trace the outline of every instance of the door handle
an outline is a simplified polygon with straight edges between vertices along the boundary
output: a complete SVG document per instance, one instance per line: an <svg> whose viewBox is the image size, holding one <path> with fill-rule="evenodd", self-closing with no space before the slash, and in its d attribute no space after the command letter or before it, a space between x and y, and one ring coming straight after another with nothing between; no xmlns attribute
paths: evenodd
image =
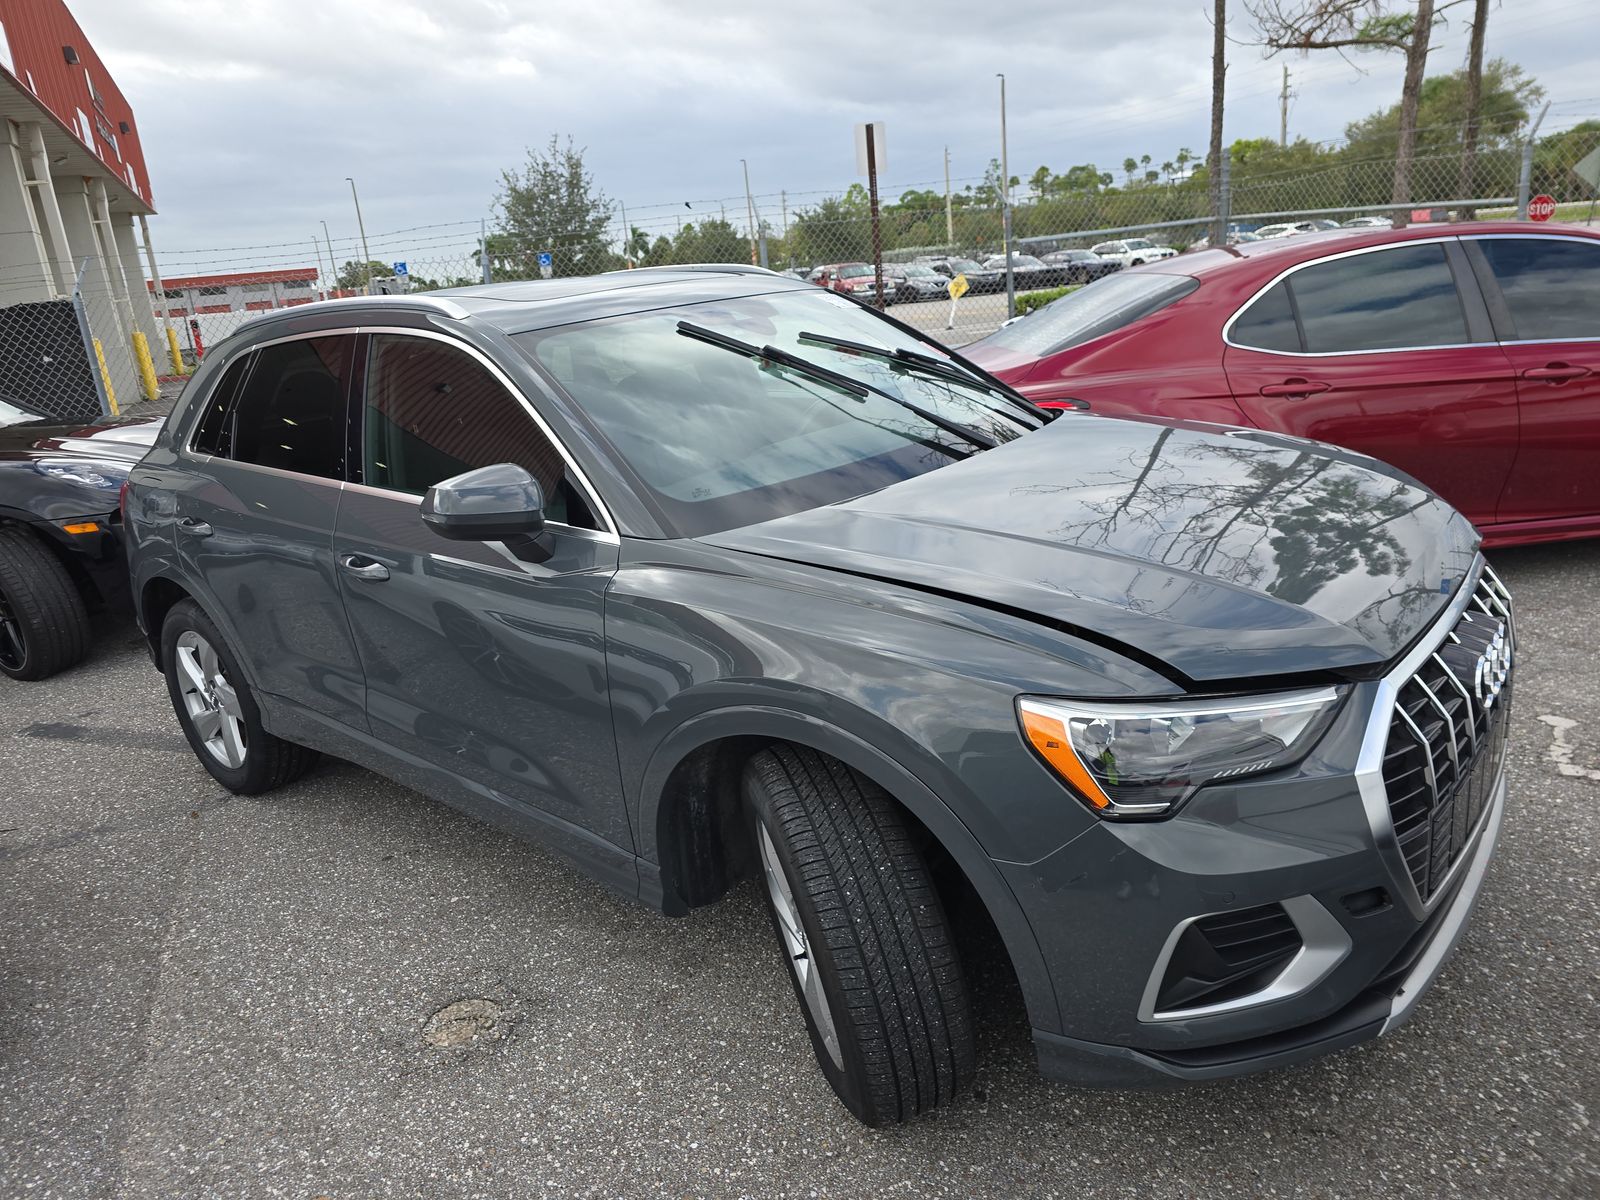
<svg viewBox="0 0 1600 1200"><path fill-rule="evenodd" d="M213 530L210 524L191 517L184 517L178 521L178 528L180 532L193 537L202 538L212 536Z"/></svg>
<svg viewBox="0 0 1600 1200"><path fill-rule="evenodd" d="M350 574L362 580L375 582L388 580L390 576L389 569L381 563L361 555L346 555L340 558L340 566Z"/></svg>
<svg viewBox="0 0 1600 1200"><path fill-rule="evenodd" d="M1290 378L1282 383L1264 385L1259 390L1262 396L1271 397L1300 398L1330 390L1332 385L1318 381L1313 381L1302 378Z"/></svg>
<svg viewBox="0 0 1600 1200"><path fill-rule="evenodd" d="M1592 373L1588 367L1556 362L1546 366L1527 369L1521 375L1525 379L1556 383L1582 377Z"/></svg>

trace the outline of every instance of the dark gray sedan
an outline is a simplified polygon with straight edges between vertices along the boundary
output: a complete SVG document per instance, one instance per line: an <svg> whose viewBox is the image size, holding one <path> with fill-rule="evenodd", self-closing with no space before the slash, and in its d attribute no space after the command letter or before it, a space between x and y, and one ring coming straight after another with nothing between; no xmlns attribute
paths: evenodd
<svg viewBox="0 0 1600 1200"><path fill-rule="evenodd" d="M1268 433L1043 413L959 358L851 299L755 269L661 269L304 306L264 316L214 348L129 485L126 518L136 608L188 744L221 786L249 795L290 783L322 753L348 759L558 848L603 882L672 916L715 901L746 876L758 880L821 1068L851 1112L872 1124L901 1120L949 1101L974 1080L977 1039L952 908L981 910L1006 948L1047 1074L1086 1084L1203 1080L1285 1064L1374 1037L1406 1019L1463 932L1499 834L1515 641L1508 595L1484 564L1473 527L1430 492L1367 458Z"/></svg>

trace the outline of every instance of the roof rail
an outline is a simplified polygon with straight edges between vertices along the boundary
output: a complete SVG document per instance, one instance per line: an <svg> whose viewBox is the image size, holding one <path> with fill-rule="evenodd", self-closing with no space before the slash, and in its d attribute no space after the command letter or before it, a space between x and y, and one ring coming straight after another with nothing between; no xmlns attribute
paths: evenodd
<svg viewBox="0 0 1600 1200"><path fill-rule="evenodd" d="M604 274L622 274L626 273L683 271L713 273L775 275L780 274L769 269L751 264L700 263L692 264L667 264L610 271Z"/></svg>
<svg viewBox="0 0 1600 1200"><path fill-rule="evenodd" d="M334 305L354 305L359 304L424 311L456 320L465 319L471 315L468 310L453 300L424 293L413 295L385 295L342 297L314 301L309 305L297 305L292 308L282 308L270 310L261 316L292 315L307 308Z"/></svg>

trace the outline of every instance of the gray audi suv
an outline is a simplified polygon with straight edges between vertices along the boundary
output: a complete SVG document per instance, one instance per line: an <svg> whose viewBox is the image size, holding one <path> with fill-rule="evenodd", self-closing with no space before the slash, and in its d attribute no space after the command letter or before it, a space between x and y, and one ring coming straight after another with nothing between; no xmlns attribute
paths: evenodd
<svg viewBox="0 0 1600 1200"><path fill-rule="evenodd" d="M950 351L851 299L753 268L674 268L307 305L261 317L213 348L123 494L134 598L183 731L203 767L229 790L250 795L289 783L323 753L346 759L553 846L605 883L674 917L715 901L745 877L761 887L820 1067L848 1109L870 1124L901 1120L958 1096L976 1069L960 910L982 908L1015 971L1043 1071L1085 1085L1209 1079L1292 1063L1388 1032L1409 1015L1463 933L1500 832L1514 639L1510 597L1483 561L1473 527L1419 483L1361 455L1256 430L1042 412Z"/></svg>

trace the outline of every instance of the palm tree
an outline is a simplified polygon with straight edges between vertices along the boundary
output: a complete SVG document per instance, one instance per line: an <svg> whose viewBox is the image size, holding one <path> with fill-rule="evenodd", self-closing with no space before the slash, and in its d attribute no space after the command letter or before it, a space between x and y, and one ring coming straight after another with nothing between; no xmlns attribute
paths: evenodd
<svg viewBox="0 0 1600 1200"><path fill-rule="evenodd" d="M1169 185L1172 181L1175 169L1172 161L1169 160L1162 163L1161 170Z"/></svg>
<svg viewBox="0 0 1600 1200"><path fill-rule="evenodd" d="M649 236L644 230L637 226L633 226L624 248L624 257L632 264L642 262L649 254L651 244Z"/></svg>
<svg viewBox="0 0 1600 1200"><path fill-rule="evenodd" d="M1139 165L1136 159L1132 157L1127 157L1122 164L1127 178L1127 182L1131 185L1133 181L1135 173Z"/></svg>

